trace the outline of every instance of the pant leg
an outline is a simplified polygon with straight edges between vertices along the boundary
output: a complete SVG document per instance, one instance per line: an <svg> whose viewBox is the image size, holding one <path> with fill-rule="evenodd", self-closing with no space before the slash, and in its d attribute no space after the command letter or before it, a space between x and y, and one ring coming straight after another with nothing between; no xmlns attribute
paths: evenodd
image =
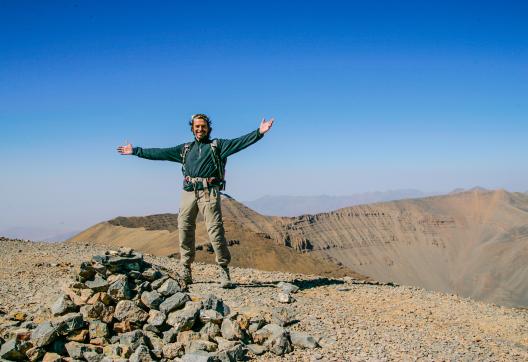
<svg viewBox="0 0 528 362"><path fill-rule="evenodd" d="M180 243L180 262L185 265L189 265L194 261L195 255L195 238L196 220L198 212L198 206L195 191L182 191L181 196L180 207L178 217L179 245Z"/></svg>
<svg viewBox="0 0 528 362"><path fill-rule="evenodd" d="M205 191L200 191L198 202L198 206L204 217L205 225L208 233L209 239L212 245L216 255L216 263L222 266L227 266L231 260L231 256L227 246L227 243L225 239L225 232L223 224L221 209L221 202L220 193L217 187L211 187L209 190L209 196L208 198Z"/></svg>

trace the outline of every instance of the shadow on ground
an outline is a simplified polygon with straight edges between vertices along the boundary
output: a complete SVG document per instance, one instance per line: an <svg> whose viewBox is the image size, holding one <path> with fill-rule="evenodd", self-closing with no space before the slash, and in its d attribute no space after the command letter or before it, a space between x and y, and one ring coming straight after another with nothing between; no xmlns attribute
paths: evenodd
<svg viewBox="0 0 528 362"><path fill-rule="evenodd" d="M268 282L263 282L255 281L248 283L235 283L236 286L245 287L251 287L258 288L265 287L276 288L280 282L287 282L296 285L301 290L305 290L319 287L330 286L335 286L347 284L350 285L361 285L384 286L395 287L399 285L391 282L386 283L374 281L357 280L353 279L354 280L345 281L341 279L334 279L322 277L322 278L307 279L302 280L296 279L292 281L281 280Z"/></svg>
<svg viewBox="0 0 528 362"><path fill-rule="evenodd" d="M253 281L249 283L235 283L238 287L261 288L276 288L280 282L288 282L297 286L301 290L309 289L318 287L334 285L341 285L346 283L342 280L337 279L321 278L314 278L316 279L304 280L300 280L288 281L280 280L276 281L266 282Z"/></svg>

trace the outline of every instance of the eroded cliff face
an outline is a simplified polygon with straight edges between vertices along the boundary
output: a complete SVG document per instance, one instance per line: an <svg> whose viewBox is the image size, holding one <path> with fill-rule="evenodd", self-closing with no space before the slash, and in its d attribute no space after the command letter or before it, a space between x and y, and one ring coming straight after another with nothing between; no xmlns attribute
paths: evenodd
<svg viewBox="0 0 528 362"><path fill-rule="evenodd" d="M336 249L375 247L387 247L393 244L401 245L423 243L445 248L444 236L459 227L461 222L450 216L426 214L421 210L417 210L410 205L394 204L381 204L377 206L360 206L339 210L334 212L316 215L306 215L290 220L281 218L282 229L279 233L283 243L290 246L300 252Z"/></svg>
<svg viewBox="0 0 528 362"><path fill-rule="evenodd" d="M389 281L457 294L509 306L528 306L528 199L528 195L520 193L509 193L501 190L488 192L476 190L471 192L350 207L327 213L294 217L269 217L261 215L226 195L223 199L223 212L227 238L250 241L252 246L241 254L240 263L246 259L243 255L256 254L253 263L270 251L251 253L258 247L274 243L322 261L336 264L381 281ZM178 240L176 213L134 218L119 218L94 226L71 240L108 240L113 237L122 244L134 240L136 248L158 255L167 255L177 250ZM200 219L196 236L199 242L208 239ZM277 249L275 260L282 253ZM280 262L288 265L290 259ZM115 228L107 228L109 223Z"/></svg>
<svg viewBox="0 0 528 362"><path fill-rule="evenodd" d="M507 305L526 306L528 301L528 198L523 194L511 194L501 190L490 192L475 191L451 195L350 207L327 213L274 220L281 227L276 241L289 246L300 252L309 252L335 261L361 273L383 281L390 281L463 295Z"/></svg>

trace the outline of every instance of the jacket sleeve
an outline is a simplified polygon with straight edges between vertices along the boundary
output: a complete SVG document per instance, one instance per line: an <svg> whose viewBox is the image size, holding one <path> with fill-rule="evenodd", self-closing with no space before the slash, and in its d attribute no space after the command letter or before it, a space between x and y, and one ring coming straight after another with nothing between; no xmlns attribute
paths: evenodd
<svg viewBox="0 0 528 362"><path fill-rule="evenodd" d="M246 135L233 139L223 139L219 140L220 146L220 155L222 159L224 159L231 155L240 151L255 143L264 136L260 133L259 129L256 130Z"/></svg>
<svg viewBox="0 0 528 362"><path fill-rule="evenodd" d="M181 151L182 153L183 144L177 146L169 148L151 148L133 147L133 155L137 156L141 158L152 160L160 160L176 162L180 163L182 162Z"/></svg>

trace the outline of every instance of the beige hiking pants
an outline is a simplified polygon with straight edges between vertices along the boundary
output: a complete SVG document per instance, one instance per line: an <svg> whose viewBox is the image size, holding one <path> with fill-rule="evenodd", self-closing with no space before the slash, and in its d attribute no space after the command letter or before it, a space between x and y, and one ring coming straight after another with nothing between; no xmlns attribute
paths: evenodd
<svg viewBox="0 0 528 362"><path fill-rule="evenodd" d="M178 220L179 237L181 258L180 262L185 265L189 265L194 261L195 255L195 238L196 220L199 210L203 216L209 238L216 255L216 262L222 266L227 266L231 259L230 253L226 243L221 210L221 204L220 193L218 187L211 186L208 190L186 191L182 191Z"/></svg>

